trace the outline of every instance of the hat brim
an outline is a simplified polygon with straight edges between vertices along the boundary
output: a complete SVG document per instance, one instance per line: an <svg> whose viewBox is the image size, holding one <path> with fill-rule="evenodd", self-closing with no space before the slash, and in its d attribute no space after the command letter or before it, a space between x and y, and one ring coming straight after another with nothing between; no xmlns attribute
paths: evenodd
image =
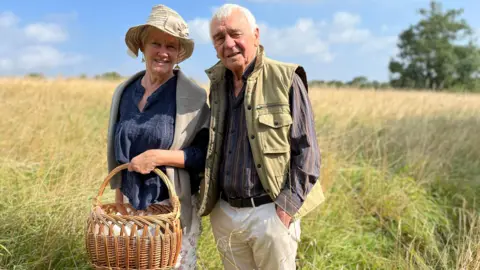
<svg viewBox="0 0 480 270"><path fill-rule="evenodd" d="M142 41L140 40L141 34L147 27L152 27L172 36L178 39L180 44L180 50L178 59L178 63L182 62L187 59L191 56L194 50L194 43L193 39L185 38L187 37L182 37L165 29L162 29L152 24L147 23L147 24L138 25L130 28L127 32L125 36L125 42L129 50L137 57L139 52Z"/></svg>

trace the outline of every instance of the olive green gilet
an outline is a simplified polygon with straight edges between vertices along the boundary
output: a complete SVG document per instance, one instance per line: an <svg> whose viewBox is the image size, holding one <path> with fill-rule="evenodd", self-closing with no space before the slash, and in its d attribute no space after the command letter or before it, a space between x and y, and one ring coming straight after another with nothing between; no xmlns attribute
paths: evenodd
<svg viewBox="0 0 480 270"><path fill-rule="evenodd" d="M290 165L290 130L292 122L289 101L289 95L294 73L300 69L298 73L306 84L306 77L302 67L294 64L284 63L267 58L261 46L258 51L254 69L246 83L244 102L247 129L253 157L258 175L264 189L274 200L281 191L288 178ZM226 69L220 61L216 65L206 71L211 81L210 94L211 120L210 125L210 140L207 151L205 176L201 183L200 190L200 198L199 215L204 216L209 214L219 199L219 190L217 181L224 137L227 98L226 83L224 79ZM324 194L319 180L308 195L304 203L294 218L299 218L304 216L324 201Z"/></svg>

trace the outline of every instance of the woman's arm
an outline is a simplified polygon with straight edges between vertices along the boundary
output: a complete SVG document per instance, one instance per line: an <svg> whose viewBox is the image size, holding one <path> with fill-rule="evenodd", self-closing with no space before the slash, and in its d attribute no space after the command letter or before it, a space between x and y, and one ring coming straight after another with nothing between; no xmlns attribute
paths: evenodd
<svg viewBox="0 0 480 270"><path fill-rule="evenodd" d="M184 149L184 160L185 168L189 170L196 171L203 171L205 168L206 154L209 141L209 132L208 128L203 128L198 132L190 146Z"/></svg>
<svg viewBox="0 0 480 270"><path fill-rule="evenodd" d="M133 158L129 164L128 170L144 174L148 174L149 173L159 166L167 166L179 168L184 168L194 170L203 170L205 163L206 151L208 144L208 129L203 129L199 132L198 132L191 145L183 150L164 150L156 149L148 150Z"/></svg>
<svg viewBox="0 0 480 270"><path fill-rule="evenodd" d="M149 173L159 166L168 166L180 168L184 168L185 165L184 152L183 150L169 150L151 149L153 150L148 150L137 156L133 158L129 164L128 169L130 171L135 171L139 173L145 174Z"/></svg>

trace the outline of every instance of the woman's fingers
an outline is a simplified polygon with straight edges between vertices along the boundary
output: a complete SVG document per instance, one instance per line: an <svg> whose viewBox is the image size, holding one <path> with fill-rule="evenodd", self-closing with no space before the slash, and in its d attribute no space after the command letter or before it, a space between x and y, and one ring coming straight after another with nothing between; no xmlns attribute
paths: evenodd
<svg viewBox="0 0 480 270"><path fill-rule="evenodd" d="M153 171L154 170L154 166L152 166L150 162L140 162L132 160L133 161L129 164L128 169L130 171L134 171L143 174L147 174Z"/></svg>

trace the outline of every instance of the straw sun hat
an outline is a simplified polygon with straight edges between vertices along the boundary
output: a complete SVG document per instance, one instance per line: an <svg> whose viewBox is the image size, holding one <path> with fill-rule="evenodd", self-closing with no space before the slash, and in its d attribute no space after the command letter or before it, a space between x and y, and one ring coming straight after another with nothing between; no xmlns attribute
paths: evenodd
<svg viewBox="0 0 480 270"><path fill-rule="evenodd" d="M151 26L175 37L179 40L180 46L178 61L179 63L187 59L192 55L194 48L194 41L189 38L189 31L187 23L184 20L177 12L164 5L154 5L146 23L132 27L127 32L125 38L126 45L128 46L129 54L132 54L138 57L139 50L142 42L141 37L142 32L148 27Z"/></svg>

